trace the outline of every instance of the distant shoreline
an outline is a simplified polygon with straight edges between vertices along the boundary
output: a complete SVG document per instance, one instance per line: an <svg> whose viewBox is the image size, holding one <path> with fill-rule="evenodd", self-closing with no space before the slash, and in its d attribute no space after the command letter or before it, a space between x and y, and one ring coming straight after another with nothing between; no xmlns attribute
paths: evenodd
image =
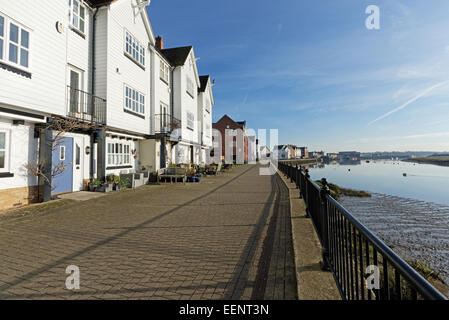
<svg viewBox="0 0 449 320"><path fill-rule="evenodd" d="M313 164L317 163L317 160L315 159L291 159L289 160L278 160L281 162L286 162L301 165Z"/></svg>
<svg viewBox="0 0 449 320"><path fill-rule="evenodd" d="M431 157L411 158L402 160L402 161L407 162L417 163L422 164L429 164L443 166L449 166L449 156L437 157L429 156Z"/></svg>

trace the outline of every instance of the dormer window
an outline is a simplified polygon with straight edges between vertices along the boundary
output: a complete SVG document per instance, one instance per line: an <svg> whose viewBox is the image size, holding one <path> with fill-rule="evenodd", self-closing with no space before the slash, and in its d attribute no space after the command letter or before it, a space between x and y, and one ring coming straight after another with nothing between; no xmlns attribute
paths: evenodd
<svg viewBox="0 0 449 320"><path fill-rule="evenodd" d="M71 13L71 24L73 28L77 31L81 32L84 36L85 32L85 31L86 8L82 2L78 0L69 0L69 2Z"/></svg>

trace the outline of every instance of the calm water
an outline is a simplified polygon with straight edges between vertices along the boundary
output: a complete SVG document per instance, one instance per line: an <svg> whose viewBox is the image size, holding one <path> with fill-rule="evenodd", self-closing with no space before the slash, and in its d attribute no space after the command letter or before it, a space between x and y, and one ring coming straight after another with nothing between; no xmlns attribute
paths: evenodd
<svg viewBox="0 0 449 320"><path fill-rule="evenodd" d="M322 167L310 167L310 174L313 180L317 180L325 177L328 181L343 187L408 198L449 205L449 167L438 166L434 165L407 163L409 162L376 160L369 163L363 161L358 165L329 164ZM402 176L404 172L408 175L406 177Z"/></svg>
<svg viewBox="0 0 449 320"><path fill-rule="evenodd" d="M340 201L342 205L385 242L394 248L397 253L408 261L419 261L439 273L445 284L439 289L449 297L449 167L393 161L378 161L363 162L358 165L349 165L331 164L321 168L315 167L310 168L311 177L316 180L326 177L329 181L348 188L370 191L372 198L342 197ZM402 173L408 174L405 178Z"/></svg>

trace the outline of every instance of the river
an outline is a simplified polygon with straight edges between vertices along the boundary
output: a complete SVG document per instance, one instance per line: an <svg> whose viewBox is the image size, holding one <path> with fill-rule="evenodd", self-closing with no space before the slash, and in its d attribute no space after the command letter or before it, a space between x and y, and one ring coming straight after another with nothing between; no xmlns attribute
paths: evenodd
<svg viewBox="0 0 449 320"><path fill-rule="evenodd" d="M310 167L310 176L315 180L325 177L331 182L343 187L369 191L369 192L380 193L430 202L441 204L449 206L449 167L426 164L417 164L408 162L375 160L368 163L364 161L357 165L349 165L331 164L320 167Z"/></svg>
<svg viewBox="0 0 449 320"><path fill-rule="evenodd" d="M340 201L343 206L405 259L409 261L418 261L438 272L445 283L449 285L449 167L424 164L415 164L407 162L375 160L368 163L364 161L354 165L331 164L310 167L310 174L312 179L317 180L325 177L329 181L342 187L368 191L373 194L371 198L342 197Z"/></svg>

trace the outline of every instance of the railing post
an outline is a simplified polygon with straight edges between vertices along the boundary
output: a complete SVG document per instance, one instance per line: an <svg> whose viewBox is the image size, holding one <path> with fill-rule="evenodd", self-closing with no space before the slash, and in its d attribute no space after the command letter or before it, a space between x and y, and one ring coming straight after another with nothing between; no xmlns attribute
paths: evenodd
<svg viewBox="0 0 449 320"><path fill-rule="evenodd" d="M296 165L295 172L295 176L296 188L299 189L299 181L300 183L299 176L299 167L297 163Z"/></svg>
<svg viewBox="0 0 449 320"><path fill-rule="evenodd" d="M303 170L305 171L305 195L304 193L305 197L304 198L306 206L306 217L309 218L311 217L309 207L309 194L308 179L310 178L309 171L308 169Z"/></svg>
<svg viewBox="0 0 449 320"><path fill-rule="evenodd" d="M293 183L293 170L294 168L292 164L290 164L290 182Z"/></svg>
<svg viewBox="0 0 449 320"><path fill-rule="evenodd" d="M324 177L321 181L322 185L320 192L321 212L322 242L322 260L320 263L321 269L325 271L330 271L329 256L329 247L328 224L328 202L327 197L330 193L330 191L327 180Z"/></svg>
<svg viewBox="0 0 449 320"><path fill-rule="evenodd" d="M87 111L90 116L91 120L92 124L93 123L97 120L96 117L96 107L95 102L96 102L94 97L92 94L90 101L90 115L89 112L89 105L87 105Z"/></svg>

